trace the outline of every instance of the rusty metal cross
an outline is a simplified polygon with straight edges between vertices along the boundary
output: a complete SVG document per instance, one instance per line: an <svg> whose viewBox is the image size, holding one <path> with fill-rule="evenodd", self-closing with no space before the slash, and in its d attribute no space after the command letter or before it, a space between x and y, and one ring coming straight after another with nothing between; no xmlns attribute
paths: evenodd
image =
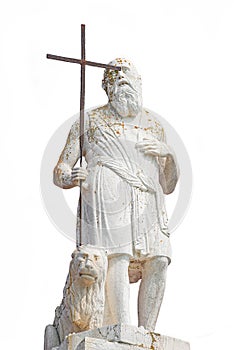
<svg viewBox="0 0 234 350"><path fill-rule="evenodd" d="M81 70L80 79L81 83L80 92L80 136L79 140L80 146L80 167L82 167L82 155L84 139L84 120L85 98L85 71L86 65L91 66L109 69L121 71L121 67L89 61L86 60L85 45L85 25L81 23L81 59L77 59L49 54L47 54L47 58L65 62L76 63L81 65ZM79 234L76 235L76 245L77 247L82 244L82 195L81 191L82 185L82 181L80 181L80 191L79 204L78 206L79 210L78 214L79 218Z"/></svg>

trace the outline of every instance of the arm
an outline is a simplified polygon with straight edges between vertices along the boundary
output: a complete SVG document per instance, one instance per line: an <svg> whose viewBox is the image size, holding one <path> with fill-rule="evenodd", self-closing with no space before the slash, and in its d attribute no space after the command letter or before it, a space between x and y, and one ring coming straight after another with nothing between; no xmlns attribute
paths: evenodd
<svg viewBox="0 0 234 350"><path fill-rule="evenodd" d="M176 186L178 180L179 174L179 170L175 155L171 148L166 144L165 134L163 128L162 131L160 140L156 138L152 140L153 139L145 139L137 144L137 147L147 155L150 155L156 157L159 167L159 181L164 193L165 194L169 194L173 192Z"/></svg>
<svg viewBox="0 0 234 350"><path fill-rule="evenodd" d="M159 166L159 180L160 184L162 187L164 194L169 194L173 192L176 186L178 179L179 175L179 171L178 167L174 153L170 150L170 153L166 156L165 157L159 156L157 158Z"/></svg>
<svg viewBox="0 0 234 350"><path fill-rule="evenodd" d="M174 153L172 149L166 144L166 138L165 133L163 128L162 127L161 139L162 143L164 146L163 148L162 146L163 152L161 152L166 154L166 156L158 156L157 158L159 166L159 181L162 187L164 194L169 194L173 192L175 188L178 181L179 175L179 169L175 154Z"/></svg>
<svg viewBox="0 0 234 350"><path fill-rule="evenodd" d="M58 162L54 170L54 184L62 188L67 189L77 186L79 181L75 178L75 180L72 175L72 170L74 166L80 157L79 136L79 123L76 121L72 126L67 139L66 144L61 154Z"/></svg>

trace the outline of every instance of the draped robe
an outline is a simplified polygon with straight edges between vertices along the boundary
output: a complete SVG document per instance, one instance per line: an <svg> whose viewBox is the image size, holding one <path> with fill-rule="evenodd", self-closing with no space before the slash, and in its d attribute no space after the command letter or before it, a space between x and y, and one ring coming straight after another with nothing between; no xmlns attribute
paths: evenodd
<svg viewBox="0 0 234 350"><path fill-rule="evenodd" d="M159 166L157 158L150 155L146 155L136 148L136 143L145 139L158 139L165 142L164 131L154 113L143 110L140 122L136 125L132 122L116 118L107 107L101 107L86 114L86 130L84 140L84 154L87 164L88 175L82 187L82 244L89 244L105 248L109 254L128 254L132 257L137 258L156 256L166 256L170 259L171 250L167 225L167 217L164 202L164 196L159 180ZM76 229L79 230L79 222Z"/></svg>

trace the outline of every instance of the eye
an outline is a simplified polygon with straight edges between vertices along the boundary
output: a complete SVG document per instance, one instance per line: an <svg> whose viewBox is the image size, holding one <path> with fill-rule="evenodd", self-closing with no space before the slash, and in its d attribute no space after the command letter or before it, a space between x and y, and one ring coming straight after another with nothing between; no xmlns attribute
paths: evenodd
<svg viewBox="0 0 234 350"><path fill-rule="evenodd" d="M86 254L79 254L78 258L81 260L85 260L87 256Z"/></svg>
<svg viewBox="0 0 234 350"><path fill-rule="evenodd" d="M125 73L129 72L130 70L130 68L126 67L122 67L122 71Z"/></svg>
<svg viewBox="0 0 234 350"><path fill-rule="evenodd" d="M118 74L118 70L109 70L108 73L108 75L112 76L116 76Z"/></svg>
<svg viewBox="0 0 234 350"><path fill-rule="evenodd" d="M109 69L108 71L107 69L107 76L109 83L113 84L118 74L118 70L113 70Z"/></svg>

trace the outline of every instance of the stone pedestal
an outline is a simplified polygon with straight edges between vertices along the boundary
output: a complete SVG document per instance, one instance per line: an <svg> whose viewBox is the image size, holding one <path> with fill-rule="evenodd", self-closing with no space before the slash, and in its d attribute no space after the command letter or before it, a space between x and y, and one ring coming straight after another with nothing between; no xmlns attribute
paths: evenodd
<svg viewBox="0 0 234 350"><path fill-rule="evenodd" d="M70 334L59 347L53 348L53 350L99 350L103 349L108 350L140 350L144 349L157 350L190 350L190 346L187 342L177 339L147 331L142 327L138 328L138 327L120 324L108 326L79 333Z"/></svg>

